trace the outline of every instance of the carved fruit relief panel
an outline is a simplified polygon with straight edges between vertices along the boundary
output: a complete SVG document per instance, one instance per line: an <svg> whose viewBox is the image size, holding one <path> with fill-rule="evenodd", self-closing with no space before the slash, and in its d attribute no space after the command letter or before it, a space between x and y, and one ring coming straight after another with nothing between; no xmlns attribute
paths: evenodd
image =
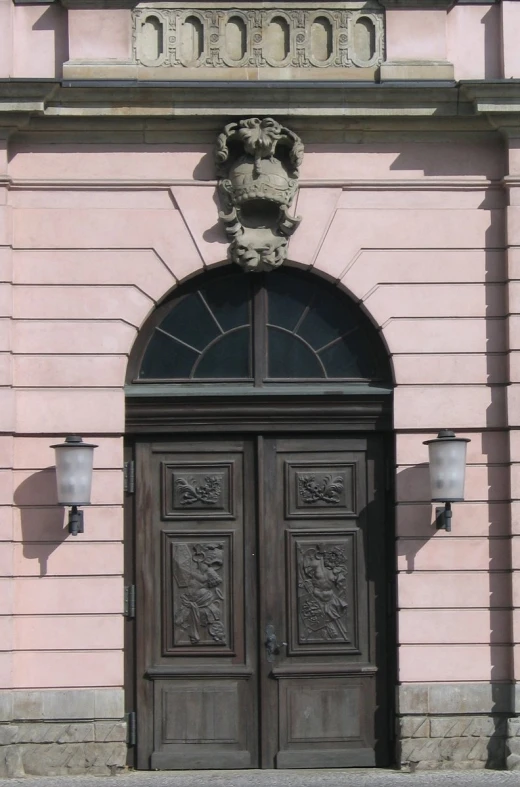
<svg viewBox="0 0 520 787"><path fill-rule="evenodd" d="M198 652L203 649L219 647L229 651L232 646L230 603L230 562L231 558L230 535L204 534L188 534L174 535L167 532L165 544L166 557L165 576L171 602L166 605L165 627L166 651L193 649Z"/></svg>
<svg viewBox="0 0 520 787"><path fill-rule="evenodd" d="M233 517L232 506L232 464L192 464L174 465L165 463L162 468L163 508L163 518L187 519L203 517L208 519L221 518L229 518Z"/></svg>
<svg viewBox="0 0 520 787"><path fill-rule="evenodd" d="M355 490L355 465L343 463L311 464L286 462L286 517L291 518L334 518L354 515L356 511Z"/></svg>
<svg viewBox="0 0 520 787"><path fill-rule="evenodd" d="M384 56L384 13L379 3L354 0L336 4L310 3L298 8L288 2L253 4L242 2L233 5L225 2L212 6L206 3L174 6L164 3L140 3L133 12L134 59L138 64L166 69L246 69L250 78L254 69L302 69L308 72L316 70L321 78L324 70L373 69L382 64Z"/></svg>

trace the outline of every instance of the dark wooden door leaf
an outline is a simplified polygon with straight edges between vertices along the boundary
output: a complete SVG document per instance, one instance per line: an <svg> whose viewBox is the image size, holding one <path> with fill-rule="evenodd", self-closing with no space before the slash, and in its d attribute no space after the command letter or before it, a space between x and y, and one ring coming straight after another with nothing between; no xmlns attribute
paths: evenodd
<svg viewBox="0 0 520 787"><path fill-rule="evenodd" d="M378 437L322 437L318 434L298 434L292 437L202 438L138 444L137 451L137 628L138 767L159 769L296 768L346 767L385 764L388 732L385 728L386 710L384 504L380 498L381 446Z"/></svg>

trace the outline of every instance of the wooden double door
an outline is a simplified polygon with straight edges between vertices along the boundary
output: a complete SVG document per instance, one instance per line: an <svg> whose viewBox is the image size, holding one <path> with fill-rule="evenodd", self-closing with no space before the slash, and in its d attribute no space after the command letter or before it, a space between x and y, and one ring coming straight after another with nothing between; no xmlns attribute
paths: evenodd
<svg viewBox="0 0 520 787"><path fill-rule="evenodd" d="M147 769L310 768L384 765L388 763L389 710L387 700L389 663L385 531L385 502L382 445L378 437L299 435L200 438L138 443L136 447L137 720L137 767Z"/></svg>

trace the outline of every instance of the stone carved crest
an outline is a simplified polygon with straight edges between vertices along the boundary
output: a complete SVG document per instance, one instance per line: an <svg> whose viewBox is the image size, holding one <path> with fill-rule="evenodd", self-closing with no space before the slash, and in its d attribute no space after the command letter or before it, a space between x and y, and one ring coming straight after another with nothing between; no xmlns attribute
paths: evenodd
<svg viewBox="0 0 520 787"><path fill-rule="evenodd" d="M247 271L268 271L281 265L287 257L288 237L295 231L301 221L301 217L291 217L288 212L298 187L299 168L303 158L303 144L297 135L271 118L251 118L228 124L218 137L215 153L219 195L222 209L219 214L230 242L227 256Z"/></svg>

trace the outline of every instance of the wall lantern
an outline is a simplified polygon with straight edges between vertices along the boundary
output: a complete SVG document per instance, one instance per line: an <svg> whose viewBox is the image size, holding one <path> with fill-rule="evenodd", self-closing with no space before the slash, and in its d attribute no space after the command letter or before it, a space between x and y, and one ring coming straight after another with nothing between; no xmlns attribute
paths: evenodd
<svg viewBox="0 0 520 787"><path fill-rule="evenodd" d="M469 439L456 437L453 431L446 429L441 429L436 438L423 442L429 448L429 465L432 502L443 502L445 506L436 508L436 527L451 532L451 523L452 515L451 502L460 502L464 500L464 490L467 444Z"/></svg>
<svg viewBox="0 0 520 787"><path fill-rule="evenodd" d="M83 517L83 511L78 510L78 506L90 505L90 501L93 469L93 451L98 446L82 442L82 437L75 435L66 436L65 443L50 446L55 449L56 463L56 473L58 504L65 506L71 506L68 523L69 533L75 536L84 532Z"/></svg>

